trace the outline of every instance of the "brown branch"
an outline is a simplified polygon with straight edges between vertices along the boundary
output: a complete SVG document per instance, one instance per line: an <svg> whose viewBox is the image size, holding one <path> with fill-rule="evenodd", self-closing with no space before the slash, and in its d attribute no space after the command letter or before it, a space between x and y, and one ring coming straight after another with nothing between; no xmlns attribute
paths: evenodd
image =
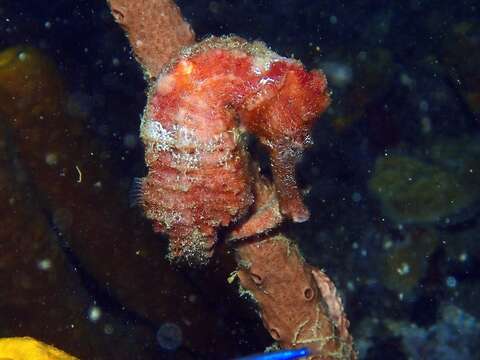
<svg viewBox="0 0 480 360"><path fill-rule="evenodd" d="M294 243L282 235L265 238L261 241L245 242L236 247L237 260L239 265L238 274L242 288L258 305L263 322L272 337L283 348L292 348L308 346L316 351L322 356L317 359L355 359L355 354L353 350L352 339L348 332L348 322L344 314L342 304L331 281L323 272L305 263Z"/></svg>
<svg viewBox="0 0 480 360"><path fill-rule="evenodd" d="M179 9L172 0L108 0L112 14L125 31L139 63L143 66L144 70L149 77L155 77L160 71L163 65L175 56L179 51L183 47L194 43L195 39L194 33L190 26L183 18Z"/></svg>

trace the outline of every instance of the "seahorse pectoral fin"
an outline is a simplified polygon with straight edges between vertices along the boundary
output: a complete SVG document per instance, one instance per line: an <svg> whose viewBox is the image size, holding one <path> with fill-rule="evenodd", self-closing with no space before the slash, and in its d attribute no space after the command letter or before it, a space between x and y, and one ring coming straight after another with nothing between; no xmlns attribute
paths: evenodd
<svg viewBox="0 0 480 360"><path fill-rule="evenodd" d="M129 207L131 208L139 206L143 204L142 195L143 197L143 188L144 178L136 177L135 176L132 180L131 186L130 186L128 195Z"/></svg>

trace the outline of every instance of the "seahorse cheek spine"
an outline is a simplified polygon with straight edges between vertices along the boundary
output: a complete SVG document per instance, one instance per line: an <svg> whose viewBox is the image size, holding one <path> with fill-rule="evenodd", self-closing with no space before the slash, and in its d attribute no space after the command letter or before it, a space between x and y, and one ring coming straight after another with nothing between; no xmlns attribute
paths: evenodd
<svg viewBox="0 0 480 360"><path fill-rule="evenodd" d="M183 259L190 263L206 263L217 239L217 229L240 219L254 202L249 155L245 147L243 133L245 129L255 135L270 148L274 178L280 200L282 213L299 222L309 217L296 186L294 168L302 150L309 142L309 132L313 121L328 104L328 96L325 92L326 82L319 72L306 72L298 62L280 57L259 43L250 44L238 38L211 38L184 51L182 56L164 69L150 93L141 128L141 136L146 148L146 161L149 172L142 185L142 203L148 217L152 219L156 230L168 233L170 238L169 255L170 259Z"/></svg>

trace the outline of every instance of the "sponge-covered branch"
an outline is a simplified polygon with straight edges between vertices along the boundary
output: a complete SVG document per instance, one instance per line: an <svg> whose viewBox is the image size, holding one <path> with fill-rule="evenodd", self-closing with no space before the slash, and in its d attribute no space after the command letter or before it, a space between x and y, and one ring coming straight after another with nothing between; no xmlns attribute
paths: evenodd
<svg viewBox="0 0 480 360"><path fill-rule="evenodd" d="M287 348L308 346L322 355L321 359L355 359L355 354L353 350L352 339L348 332L348 322L343 311L343 307L333 284L323 272L305 263L296 246L293 242L284 236L279 235L266 238L260 241L254 241L244 242L237 246L236 253L239 266L238 276L243 290L249 294L258 305L262 319L266 328L274 340L282 347Z"/></svg>
<svg viewBox="0 0 480 360"><path fill-rule="evenodd" d="M183 18L179 9L173 1L169 0L108 0L112 13L116 20L124 29L129 37L130 43L139 62L150 77L155 76L159 73L163 65L176 55L182 47L192 44L195 40L195 35L191 27Z"/></svg>

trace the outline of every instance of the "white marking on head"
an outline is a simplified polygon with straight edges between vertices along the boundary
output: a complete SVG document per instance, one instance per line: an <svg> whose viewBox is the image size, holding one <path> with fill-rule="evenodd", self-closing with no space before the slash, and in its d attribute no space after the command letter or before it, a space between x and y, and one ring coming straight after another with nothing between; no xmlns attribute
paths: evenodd
<svg viewBox="0 0 480 360"><path fill-rule="evenodd" d="M172 92L174 89L176 84L176 80L174 76L170 74L166 74L168 75L161 75L157 81L156 90L156 94L163 96L165 96Z"/></svg>

